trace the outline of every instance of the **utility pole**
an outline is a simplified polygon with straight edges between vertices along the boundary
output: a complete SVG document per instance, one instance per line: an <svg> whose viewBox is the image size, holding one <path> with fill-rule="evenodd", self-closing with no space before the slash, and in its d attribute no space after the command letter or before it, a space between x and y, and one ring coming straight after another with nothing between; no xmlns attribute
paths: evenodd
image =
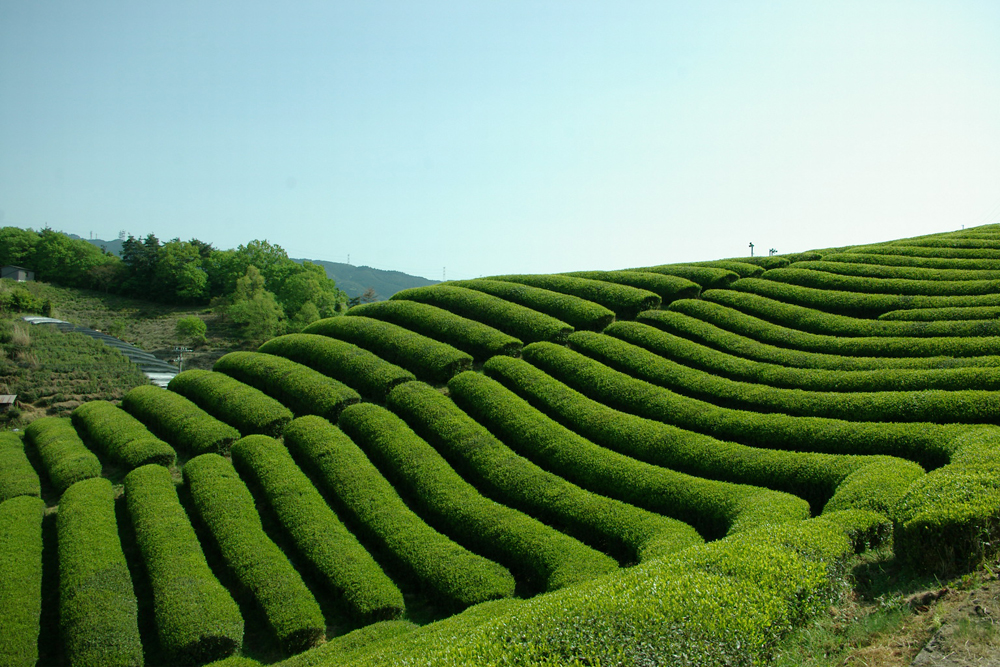
<svg viewBox="0 0 1000 667"><path fill-rule="evenodd" d="M754 245L751 241L751 243L749 243L750 252L750 256L753 257L753 251Z"/></svg>
<svg viewBox="0 0 1000 667"><path fill-rule="evenodd" d="M770 248L769 251L769 256L773 256L773 255L777 254L777 250L773 248Z"/></svg>
<svg viewBox="0 0 1000 667"><path fill-rule="evenodd" d="M446 267L443 267L442 270L442 282L445 282L446 280Z"/></svg>
<svg viewBox="0 0 1000 667"><path fill-rule="evenodd" d="M178 352L178 359L177 357L179 371L183 371L183 352L190 352L194 351L190 348L184 347L174 347L174 351Z"/></svg>

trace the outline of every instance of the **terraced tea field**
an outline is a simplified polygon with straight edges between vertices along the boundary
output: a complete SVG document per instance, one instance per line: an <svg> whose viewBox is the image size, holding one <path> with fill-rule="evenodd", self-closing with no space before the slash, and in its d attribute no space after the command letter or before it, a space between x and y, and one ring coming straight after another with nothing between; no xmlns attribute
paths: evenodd
<svg viewBox="0 0 1000 667"><path fill-rule="evenodd" d="M969 571L996 553L1000 529L1000 225L831 251L557 275L506 275L412 289L219 360L212 371L184 371L164 389L137 386L118 405L94 400L75 409L71 419L39 418L22 434L0 433L0 664L136 665L279 662L283 665L766 665L778 640L837 600L847 561L860 550L892 543L896 560L917 571L946 577Z"/></svg>

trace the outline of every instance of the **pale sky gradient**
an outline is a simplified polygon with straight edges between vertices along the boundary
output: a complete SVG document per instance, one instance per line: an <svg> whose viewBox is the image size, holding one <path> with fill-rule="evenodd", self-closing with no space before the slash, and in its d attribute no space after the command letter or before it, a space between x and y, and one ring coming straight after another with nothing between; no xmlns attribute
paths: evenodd
<svg viewBox="0 0 1000 667"><path fill-rule="evenodd" d="M896 238L1000 221L1000 1L601 2L532 0L524 2L115 2L104 0L3 0L0 11L0 226L44 227L111 240L123 229L137 236L199 238L225 249L258 237L281 245L293 256L363 264L439 279L505 273L605 269L746 255L748 242L786 252Z"/></svg>

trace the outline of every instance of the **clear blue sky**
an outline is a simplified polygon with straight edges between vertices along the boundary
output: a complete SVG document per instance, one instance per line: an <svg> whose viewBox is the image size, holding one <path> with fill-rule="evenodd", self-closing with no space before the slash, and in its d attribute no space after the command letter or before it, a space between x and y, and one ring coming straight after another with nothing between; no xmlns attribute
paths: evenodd
<svg viewBox="0 0 1000 667"><path fill-rule="evenodd" d="M0 10L0 225L56 229L111 240L121 229L138 236L199 238L225 249L258 237L281 245L294 257L347 261L440 279L503 273L615 268L743 255L749 242L787 252L950 230L1000 220L1000 1L637 2L534 1L464 2L145 2L4 0Z"/></svg>

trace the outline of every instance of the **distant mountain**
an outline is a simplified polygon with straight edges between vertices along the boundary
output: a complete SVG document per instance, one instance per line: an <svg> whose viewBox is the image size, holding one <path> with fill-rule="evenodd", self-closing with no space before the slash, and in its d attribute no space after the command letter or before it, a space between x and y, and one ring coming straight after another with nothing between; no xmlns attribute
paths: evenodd
<svg viewBox="0 0 1000 667"><path fill-rule="evenodd" d="M116 239L112 241L107 241L99 239L87 239L71 233L65 233L70 239L85 240L99 248L103 248L108 252L119 257L121 257L123 242L121 239Z"/></svg>
<svg viewBox="0 0 1000 667"><path fill-rule="evenodd" d="M321 260L308 260L313 263L323 267L328 277L335 281L338 288L347 293L349 297L357 297L362 295L367 288L371 287L376 293L379 299L386 299L398 292L407 288L431 285L441 282L390 270L383 270L365 266L356 266L348 264ZM293 258L293 261L301 263L306 260Z"/></svg>

